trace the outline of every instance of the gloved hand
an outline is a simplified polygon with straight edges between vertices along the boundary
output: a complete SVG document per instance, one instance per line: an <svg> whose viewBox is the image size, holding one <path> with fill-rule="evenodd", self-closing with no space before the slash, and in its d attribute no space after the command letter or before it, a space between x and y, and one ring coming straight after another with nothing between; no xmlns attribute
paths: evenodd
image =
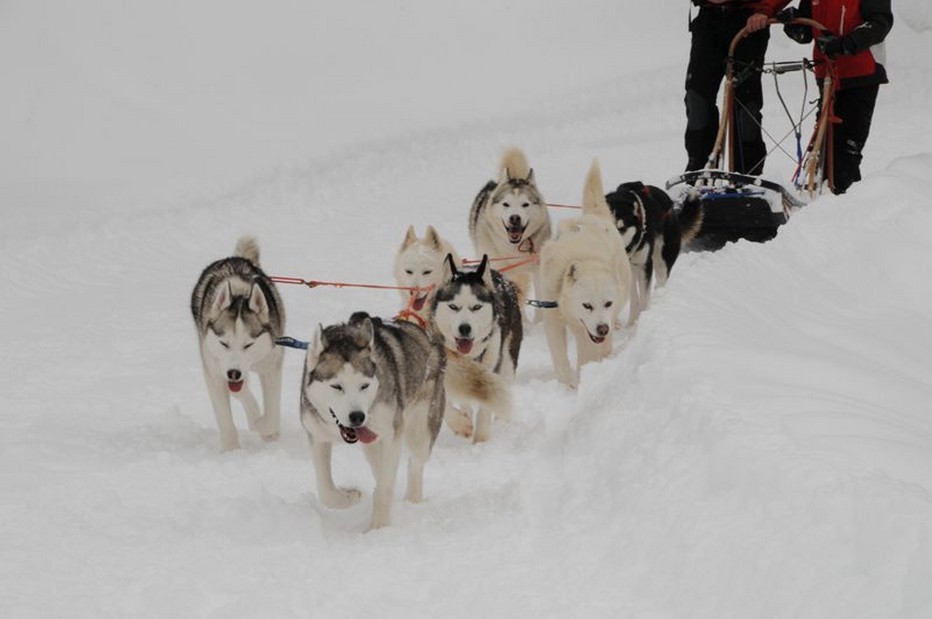
<svg viewBox="0 0 932 619"><path fill-rule="evenodd" d="M793 7L789 7L780 12L776 15L776 19L784 24L784 33L790 38L798 43L804 44L810 42L812 38L811 30L810 26L802 24L794 24L788 23L799 17L799 12L797 8Z"/></svg>
<svg viewBox="0 0 932 619"><path fill-rule="evenodd" d="M816 44L821 51L829 58L834 58L839 55L844 53L843 38L842 38L830 33L824 32L821 36L816 39Z"/></svg>
<svg viewBox="0 0 932 619"><path fill-rule="evenodd" d="M799 16L799 10L795 7L788 7L778 13L775 17L780 23L787 24L791 21Z"/></svg>

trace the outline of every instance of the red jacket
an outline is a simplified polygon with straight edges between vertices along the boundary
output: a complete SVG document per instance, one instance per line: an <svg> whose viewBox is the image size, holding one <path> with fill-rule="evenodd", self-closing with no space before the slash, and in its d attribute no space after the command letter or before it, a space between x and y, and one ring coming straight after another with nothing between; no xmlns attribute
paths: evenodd
<svg viewBox="0 0 932 619"><path fill-rule="evenodd" d="M883 41L892 26L893 16L890 7L890 0L802 0L799 8L800 16L810 17L824 26L831 33L842 38L843 53L835 57L836 74L840 81L840 87L845 88L869 84L887 82L886 72L882 64L883 58L877 56L883 52L878 47ZM813 50L813 59L816 63L816 76L822 79L826 72L826 58L816 44ZM813 29L812 36L817 39L823 32Z"/></svg>

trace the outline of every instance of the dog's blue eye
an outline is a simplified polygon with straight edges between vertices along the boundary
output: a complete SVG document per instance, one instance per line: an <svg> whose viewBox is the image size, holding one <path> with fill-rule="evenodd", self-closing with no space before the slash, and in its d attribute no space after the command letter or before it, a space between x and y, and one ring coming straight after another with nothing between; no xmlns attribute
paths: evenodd
<svg viewBox="0 0 932 619"><path fill-rule="evenodd" d="M593 306L589 303L583 303L583 306L585 310L591 311L593 310Z"/></svg>
<svg viewBox="0 0 932 619"><path fill-rule="evenodd" d="M335 390L342 393L343 389L342 385L338 384L332 384L331 387Z"/></svg>
<svg viewBox="0 0 932 619"><path fill-rule="evenodd" d="M478 304L471 306L470 309L471 312L476 312L482 309L483 306L481 304Z"/></svg>

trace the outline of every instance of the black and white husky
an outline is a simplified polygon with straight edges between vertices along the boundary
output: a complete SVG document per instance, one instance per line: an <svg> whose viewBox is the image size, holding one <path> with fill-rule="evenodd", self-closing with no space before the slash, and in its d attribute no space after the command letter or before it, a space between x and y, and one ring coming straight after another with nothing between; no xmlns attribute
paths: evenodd
<svg viewBox="0 0 932 619"><path fill-rule="evenodd" d="M687 200L678 215L674 208L674 202L662 188L635 181L620 184L617 189L605 196L619 232L622 236L630 262L634 281L628 324L634 324L642 310L647 308L651 294L651 285L655 275L658 287L665 284L682 247L695 237L702 225L703 213L699 200Z"/></svg>
<svg viewBox="0 0 932 619"><path fill-rule="evenodd" d="M490 180L477 194L471 208L469 220L469 234L477 254L501 258L515 256L532 257L540 252L551 236L551 221L546 204L535 182L534 174L523 151L517 148L510 148L504 152L499 168L498 180ZM532 278L536 292L539 288L539 269L535 260L509 271L507 277L516 283L522 301L528 298Z"/></svg>
<svg viewBox="0 0 932 619"><path fill-rule="evenodd" d="M435 294L432 311L432 328L441 335L447 349L448 367L445 377L448 399L462 405L478 407L473 435L474 442L481 442L489 439L493 412L499 418L509 418L511 409L510 386L514 379L523 336L522 316L516 287L498 272L488 267L488 256L484 255L477 269L459 270L451 254L444 261L443 282ZM467 413L458 425L456 412L448 411L446 420L457 433L468 435L472 428L472 415Z"/></svg>
<svg viewBox="0 0 932 619"><path fill-rule="evenodd" d="M253 237L242 237L237 243L234 256L213 262L202 273L192 293L191 309L198 336L204 376L219 429L222 450L239 448L238 432L232 418L230 395L239 400L244 407L250 429L258 432L266 440L277 439L280 429L280 406L283 351L274 341L284 333L284 310L276 287L259 267L259 249ZM263 401L262 413L248 383L250 372L258 373L261 382Z"/></svg>
<svg viewBox="0 0 932 619"><path fill-rule="evenodd" d="M444 350L439 340L409 321L387 324L361 311L352 315L347 323L318 328L307 353L301 388L300 413L301 422L308 435L317 481L318 497L329 508L346 508L361 499L359 490L338 488L334 483L331 470L332 443L362 444L376 482L372 505L371 529L390 524L390 510L403 442L407 444L409 455L406 500L419 503L423 495L423 467L428 459L443 420L445 397L443 375L445 364Z"/></svg>

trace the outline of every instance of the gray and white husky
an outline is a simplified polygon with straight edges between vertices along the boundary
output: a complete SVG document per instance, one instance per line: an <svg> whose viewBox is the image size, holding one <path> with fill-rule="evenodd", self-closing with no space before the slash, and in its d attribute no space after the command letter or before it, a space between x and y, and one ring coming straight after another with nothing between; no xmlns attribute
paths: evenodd
<svg viewBox="0 0 932 619"><path fill-rule="evenodd" d="M442 335L447 351L448 366L445 377L448 399L469 406L478 406L473 437L475 443L489 439L492 414L502 418L509 418L511 410L510 386L514 379L523 335L522 317L516 287L498 272L488 267L488 256L484 255L477 269L459 270L451 254L444 263L444 283L436 290L432 311L432 328ZM469 413L459 428L455 427L457 416L454 411L448 411L447 420L457 433L469 435L473 423Z"/></svg>
<svg viewBox="0 0 932 619"><path fill-rule="evenodd" d="M539 254L551 236L551 221L546 204L536 184L533 172L524 153L519 148L510 148L503 153L498 180L491 180L479 191L472 205L469 220L469 234L477 254L493 257L528 256ZM507 277L516 283L522 301L528 298L532 277L536 294L540 290L539 269L535 261L508 271Z"/></svg>
<svg viewBox="0 0 932 619"><path fill-rule="evenodd" d="M275 339L283 334L285 317L281 300L274 284L259 266L259 249L254 237L242 237L236 245L234 256L213 262L202 273L192 293L191 309L199 340L204 376L219 429L222 450L231 450L239 447L238 433L232 418L230 395L239 400L244 407L250 429L256 431L266 440L276 440L280 431L280 406L283 351L275 343ZM263 401L262 413L248 383L250 372L258 373L261 382Z"/></svg>
<svg viewBox="0 0 932 619"><path fill-rule="evenodd" d="M390 510L403 442L407 444L409 455L406 501L421 502L423 494L423 468L429 457L443 419L445 396L443 378L445 359L442 343L411 322L387 323L358 311L345 323L318 328L307 353L301 388L300 417L308 436L316 474L318 495L324 506L343 509L359 501L360 490L338 488L333 481L331 463L332 443L361 444L376 481L372 508L371 529L390 524Z"/></svg>

